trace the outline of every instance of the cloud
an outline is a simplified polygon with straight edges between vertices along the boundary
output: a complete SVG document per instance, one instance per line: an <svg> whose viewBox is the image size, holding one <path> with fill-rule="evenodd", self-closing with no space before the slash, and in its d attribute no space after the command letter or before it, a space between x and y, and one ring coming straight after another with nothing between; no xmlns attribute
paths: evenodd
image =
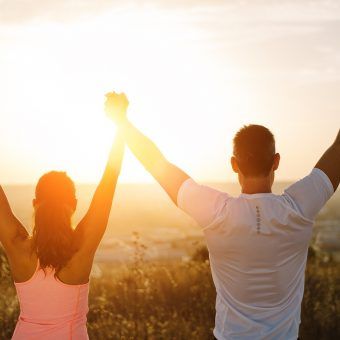
<svg viewBox="0 0 340 340"><path fill-rule="evenodd" d="M18 23L29 20L36 19L47 21L68 21L76 19L80 17L97 15L109 10L133 9L150 7L167 9L178 8L191 8L197 5L209 4L209 1L201 1L191 0L187 1L153 0L69 0L4 0L0 1L0 22L5 23ZM214 0L210 3L221 3L223 2Z"/></svg>
<svg viewBox="0 0 340 340"><path fill-rule="evenodd" d="M19 23L34 19L53 20L65 20L92 12L95 4L96 11L103 9L111 4L112 7L113 1L98 0L100 1L68 1L62 0L58 1L48 0L2 0L0 3L0 21L2 24L7 23Z"/></svg>
<svg viewBox="0 0 340 340"><path fill-rule="evenodd" d="M72 22L76 20L105 16L111 18L113 22L118 16L126 18L126 24L139 31L140 26L150 19L135 21L136 16L141 17L148 11L155 11L157 15L150 17L152 28L157 27L165 17L165 25L172 29L174 40L179 37L187 43L194 44L217 55L219 59L227 58L253 76L266 77L299 76L310 81L314 76L320 79L339 79L339 72L332 71L340 68L338 36L340 36L340 2L336 0L321 1L313 0L231 0L227 1L219 0L77 0L0 0L0 38L0 42L9 41L14 33L13 24L26 31L27 21L42 22ZM194 30L187 30L189 24ZM9 26L5 31L1 28Z"/></svg>
<svg viewBox="0 0 340 340"><path fill-rule="evenodd" d="M227 15L228 23L263 20L276 22L313 21L339 20L340 16L340 4L338 0L319 1L305 0L300 1L286 0L230 0L226 1L220 0L95 0L6 0L0 0L0 23L18 23L32 19L60 21L67 21L76 19L80 17L97 15L109 10L116 10L136 8L155 8L169 10L187 10L200 12L205 16L218 11Z"/></svg>
<svg viewBox="0 0 340 340"><path fill-rule="evenodd" d="M205 34L205 39L215 54L230 61L241 68L250 78L283 80L294 79L303 82L332 82L340 80L340 60L338 56L340 52L338 41L340 34L340 2L336 1L293 1L262 1L256 0L239 2L237 6L211 6L209 11L195 10L200 14L196 19L196 24Z"/></svg>

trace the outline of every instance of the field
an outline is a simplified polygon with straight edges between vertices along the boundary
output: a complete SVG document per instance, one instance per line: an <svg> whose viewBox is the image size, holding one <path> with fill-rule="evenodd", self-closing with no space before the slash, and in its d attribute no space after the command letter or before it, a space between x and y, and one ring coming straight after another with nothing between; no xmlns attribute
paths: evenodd
<svg viewBox="0 0 340 340"><path fill-rule="evenodd" d="M158 187L145 185L139 187L125 185L119 189L115 200L108 230L97 254L90 290L90 311L88 315L88 331L91 339L212 339L212 331L214 323L215 291L212 282L206 248L202 246L203 242L202 232L191 219L174 207L166 196ZM319 257L311 247L306 272L306 283L302 309L302 322L300 328L300 339L340 339L340 265L327 257ZM19 313L18 304L7 261L0 247L0 340L10 339ZM30 203L33 196L33 187L7 187L6 191L16 214L29 228L32 214ZM339 195L338 193L320 213L316 222L316 231L334 225L334 237L338 234L340 224ZM80 185L78 189L79 201L79 211L75 219L79 219L88 205L94 187ZM218 188L236 194L238 189L236 185L214 185ZM130 238L133 230L137 231L140 237ZM275 190L282 191L283 185Z"/></svg>
<svg viewBox="0 0 340 340"><path fill-rule="evenodd" d="M91 339L212 339L212 331L214 323L214 304L215 294L205 248L199 248L189 262L158 262L152 263L143 261L144 251L142 246L136 245L135 260L129 265L114 267L106 264L103 269L103 275L99 278L92 278L90 294L90 311L88 315L88 331ZM300 327L300 338L305 339L339 339L340 333L340 267L332 262L324 263L319 260L311 249L306 274L306 282L305 293L302 305L302 323ZM18 305L5 257L1 253L0 339L10 339L18 316Z"/></svg>

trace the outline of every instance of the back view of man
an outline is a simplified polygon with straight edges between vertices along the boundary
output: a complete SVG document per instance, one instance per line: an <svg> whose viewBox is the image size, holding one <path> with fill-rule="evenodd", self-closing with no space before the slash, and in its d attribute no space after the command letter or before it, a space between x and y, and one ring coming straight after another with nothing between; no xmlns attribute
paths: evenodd
<svg viewBox="0 0 340 340"><path fill-rule="evenodd" d="M217 339L296 339L298 335L301 304L304 288L304 276L309 242L312 234L313 219L338 187L340 180L340 132L333 144L326 152L309 175L287 188L282 195L274 195L271 191L275 170L279 167L280 156L275 150L275 142L272 134L267 128L257 125L244 126L234 137L234 154L231 160L232 169L237 173L243 193L237 197L198 184L181 170L167 161L155 145L143 135L123 116L116 120L123 133L127 144L138 159L161 185L178 207L194 218L203 229L209 251L211 270L217 294L216 303L216 314L214 334ZM113 113L114 94L108 96L106 107L108 113Z"/></svg>
<svg viewBox="0 0 340 340"><path fill-rule="evenodd" d="M217 339L297 339L300 320L300 311L304 288L304 276L309 242L312 234L313 219L334 192L333 185L324 172L316 167L308 176L287 188L282 196L271 194L271 188L279 161L279 155L275 153L274 139L269 130L261 126L251 125L241 129L234 139L234 156L232 160L233 170L237 172L242 189L242 194L236 198L197 184L189 179L181 186L178 196L178 206L195 218L200 225L204 226L204 232L209 251L211 269L217 293L216 308L216 317L214 334Z"/></svg>

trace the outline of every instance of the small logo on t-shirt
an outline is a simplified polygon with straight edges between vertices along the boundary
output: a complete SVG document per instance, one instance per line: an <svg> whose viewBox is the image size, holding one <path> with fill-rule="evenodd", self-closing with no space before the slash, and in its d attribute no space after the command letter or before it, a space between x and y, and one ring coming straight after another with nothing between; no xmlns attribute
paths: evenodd
<svg viewBox="0 0 340 340"><path fill-rule="evenodd" d="M256 226L257 232L259 235L261 228L261 219L260 210L258 206L256 206Z"/></svg>

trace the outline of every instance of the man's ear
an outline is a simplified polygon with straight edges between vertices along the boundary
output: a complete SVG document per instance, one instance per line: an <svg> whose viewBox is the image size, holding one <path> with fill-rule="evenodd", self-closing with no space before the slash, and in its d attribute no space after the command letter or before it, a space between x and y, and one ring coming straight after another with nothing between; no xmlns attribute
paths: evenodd
<svg viewBox="0 0 340 340"><path fill-rule="evenodd" d="M273 169L274 171L278 169L280 161L280 154L278 153L277 152L274 156Z"/></svg>
<svg viewBox="0 0 340 340"><path fill-rule="evenodd" d="M232 168L235 173L239 173L239 168L237 162L237 160L235 156L232 156L230 160Z"/></svg>

